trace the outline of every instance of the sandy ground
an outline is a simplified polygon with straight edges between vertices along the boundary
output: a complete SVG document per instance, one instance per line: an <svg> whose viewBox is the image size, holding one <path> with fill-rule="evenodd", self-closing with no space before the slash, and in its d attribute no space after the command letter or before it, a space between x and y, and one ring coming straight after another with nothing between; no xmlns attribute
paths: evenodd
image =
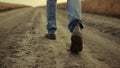
<svg viewBox="0 0 120 68"><path fill-rule="evenodd" d="M82 32L83 37L84 41L84 48L82 52L77 55L72 54L69 52L70 42L71 33L68 31L67 27L68 21L67 16L65 11L63 10L58 9L57 16L57 25L58 29L56 33L57 37L57 41L56 39L55 41L46 39L44 36L47 32L45 24L47 23L46 19L46 15L45 10L46 9L37 7L38 8L24 8L11 11L3 12L0 13L0 68L120 68L120 23L120 19L107 17L95 15L91 14L83 13L83 17L85 24L86 27Z"/></svg>

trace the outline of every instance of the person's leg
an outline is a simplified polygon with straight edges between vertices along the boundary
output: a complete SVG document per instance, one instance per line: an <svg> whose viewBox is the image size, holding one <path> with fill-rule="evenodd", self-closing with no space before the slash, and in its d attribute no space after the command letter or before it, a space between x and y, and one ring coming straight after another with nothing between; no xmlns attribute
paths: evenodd
<svg viewBox="0 0 120 68"><path fill-rule="evenodd" d="M83 42L80 29L83 29L83 25L81 13L81 4L80 0L68 0L67 5L67 10L69 21L68 29L69 27L69 29L72 34L71 38L71 42L70 51L73 53L80 53L78 52L82 51L83 46Z"/></svg>
<svg viewBox="0 0 120 68"><path fill-rule="evenodd" d="M68 16L69 20L69 24L68 27L70 31L70 32L74 32L73 31L75 24L76 21L79 21L80 25L79 23L81 29L83 29L84 28L82 19L81 10L81 4L80 0L68 0L66 9L67 11Z"/></svg>
<svg viewBox="0 0 120 68"><path fill-rule="evenodd" d="M56 1L58 0L47 0L47 12L46 10L47 14L47 21L48 23L46 27L47 27L48 33L49 34L55 34L56 28L57 30L56 25Z"/></svg>

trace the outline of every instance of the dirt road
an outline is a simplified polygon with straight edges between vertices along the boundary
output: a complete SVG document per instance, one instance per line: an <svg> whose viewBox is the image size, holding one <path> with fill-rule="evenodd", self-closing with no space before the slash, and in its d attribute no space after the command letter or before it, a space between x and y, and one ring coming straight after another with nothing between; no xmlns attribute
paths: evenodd
<svg viewBox="0 0 120 68"><path fill-rule="evenodd" d="M3 12L0 13L0 68L120 68L120 19L113 18L96 15L91 14L83 13L83 20L84 18L86 28L82 31L83 36L84 40L84 48L82 52L78 55L71 54L69 51L70 43L70 38L71 34L68 30L67 27L68 21L67 16L64 10L62 10L58 9L57 16L57 25L58 29L56 33L58 39L54 41L46 39L44 36L47 32L45 24L47 23L46 18L45 8L36 7L38 8L36 8L24 8L11 11Z"/></svg>

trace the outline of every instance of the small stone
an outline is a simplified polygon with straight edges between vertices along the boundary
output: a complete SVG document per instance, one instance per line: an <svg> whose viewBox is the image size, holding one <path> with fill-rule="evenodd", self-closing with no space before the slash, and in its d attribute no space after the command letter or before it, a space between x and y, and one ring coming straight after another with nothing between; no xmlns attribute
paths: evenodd
<svg viewBox="0 0 120 68"><path fill-rule="evenodd" d="M28 51L27 50L26 54L30 54L32 52Z"/></svg>
<svg viewBox="0 0 120 68"><path fill-rule="evenodd" d="M35 34L35 32L32 32L32 34Z"/></svg>
<svg viewBox="0 0 120 68"><path fill-rule="evenodd" d="M32 27L32 29L35 29L35 27Z"/></svg>
<svg viewBox="0 0 120 68"><path fill-rule="evenodd" d="M102 58L96 58L100 61L104 61L104 59Z"/></svg>

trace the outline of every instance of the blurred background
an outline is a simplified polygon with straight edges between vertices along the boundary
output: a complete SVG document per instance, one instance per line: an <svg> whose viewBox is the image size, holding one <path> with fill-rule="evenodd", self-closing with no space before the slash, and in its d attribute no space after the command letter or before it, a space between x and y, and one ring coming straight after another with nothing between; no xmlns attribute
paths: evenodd
<svg viewBox="0 0 120 68"><path fill-rule="evenodd" d="M82 8L84 9L81 9L85 12L93 13L98 14L107 15L108 16L112 16L120 18L120 0L83 0L82 3ZM0 11L5 10L7 10L17 8L25 7L28 6L26 7L30 6L34 7L41 6L45 6L46 4L46 0L33 0L35 1L31 0L0 0ZM58 0L57 2L59 3L58 8L60 8L65 9L67 0Z"/></svg>

